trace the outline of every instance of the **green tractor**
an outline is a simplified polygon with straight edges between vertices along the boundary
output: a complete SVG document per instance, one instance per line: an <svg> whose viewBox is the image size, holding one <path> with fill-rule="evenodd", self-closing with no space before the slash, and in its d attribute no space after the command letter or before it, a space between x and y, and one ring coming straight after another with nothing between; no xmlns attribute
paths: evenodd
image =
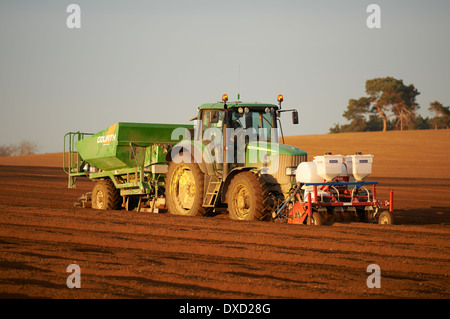
<svg viewBox="0 0 450 319"><path fill-rule="evenodd" d="M282 96L278 95L278 104L228 102L228 96L224 95L221 102L204 104L198 108L198 115L192 119L197 125L126 123L119 122L106 129L95 134L76 132L67 133L64 138L64 170L69 176L69 187L74 189L78 177L86 176L96 182L91 193L81 196L82 205L99 209L120 209L156 212L167 211L172 214L192 216L209 214L220 208L227 208L230 218L238 220L270 220L276 207L285 200L296 185L295 170L300 163L307 161L307 154L299 148L279 143L279 132L281 132L280 115L284 112L291 112L293 124L299 123L297 110L285 110L281 108Z"/></svg>

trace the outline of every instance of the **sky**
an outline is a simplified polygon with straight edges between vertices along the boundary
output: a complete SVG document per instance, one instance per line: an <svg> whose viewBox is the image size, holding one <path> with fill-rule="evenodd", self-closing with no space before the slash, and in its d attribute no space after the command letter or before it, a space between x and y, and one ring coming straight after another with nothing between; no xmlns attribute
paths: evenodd
<svg viewBox="0 0 450 319"><path fill-rule="evenodd" d="M422 116L433 116L428 110L429 103L437 100L446 106L450 104L450 1L446 0L370 0L310 1L294 0L189 0L146 0L52 0L1 0L0 8L0 145L16 144L26 140L37 143L40 153L63 152L63 134L75 131L96 133L117 122L132 122L185 124L197 114L197 107L204 103L220 101L222 94L227 93L231 102L236 100L238 92L243 102L276 103L277 94L284 94L283 108L298 109L300 123L293 126L289 113L282 116L284 135L327 134L333 125L347 123L342 115L350 99L365 96L365 82L369 79L392 76L416 87L421 94L417 98ZM367 28L367 18L372 14L367 12L369 4L377 4L381 10L381 28ZM66 8L73 3L80 7L81 28L68 28L67 19L71 14Z"/></svg>

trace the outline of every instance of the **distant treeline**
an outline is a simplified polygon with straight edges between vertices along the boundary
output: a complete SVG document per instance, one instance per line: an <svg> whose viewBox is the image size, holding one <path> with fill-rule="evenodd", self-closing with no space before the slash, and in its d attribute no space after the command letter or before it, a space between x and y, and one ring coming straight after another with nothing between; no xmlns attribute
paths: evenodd
<svg viewBox="0 0 450 319"><path fill-rule="evenodd" d="M38 151L38 147L36 143L29 141L25 140L16 145L12 144L4 146L0 146L0 156L10 156L29 155L34 154Z"/></svg>
<svg viewBox="0 0 450 319"><path fill-rule="evenodd" d="M434 117L430 118L424 118L416 113L420 107L416 102L416 98L419 93L413 84L406 86L402 81L389 76L384 78L378 78L366 81L366 92L367 96L356 99L350 99L346 110L342 115L351 123L342 125L336 124L330 129L330 133L372 131L405 130L428 129L446 129L450 128L450 106L443 106L440 102L436 101L430 103L428 110L433 113Z"/></svg>

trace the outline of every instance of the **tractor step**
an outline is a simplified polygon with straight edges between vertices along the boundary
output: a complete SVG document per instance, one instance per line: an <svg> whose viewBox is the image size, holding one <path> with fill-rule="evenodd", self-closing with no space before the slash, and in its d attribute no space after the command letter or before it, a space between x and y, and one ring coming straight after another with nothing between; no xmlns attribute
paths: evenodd
<svg viewBox="0 0 450 319"><path fill-rule="evenodd" d="M203 207L215 207L216 201L217 203L218 196L222 183L222 179L217 177L218 176L211 176L205 175L205 179L206 191L204 195L203 203Z"/></svg>

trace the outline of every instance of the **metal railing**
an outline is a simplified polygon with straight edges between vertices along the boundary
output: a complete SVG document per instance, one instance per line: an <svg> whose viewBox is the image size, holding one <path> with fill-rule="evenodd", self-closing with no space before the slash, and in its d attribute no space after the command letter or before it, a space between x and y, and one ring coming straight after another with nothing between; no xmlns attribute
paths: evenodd
<svg viewBox="0 0 450 319"><path fill-rule="evenodd" d="M68 188L76 188L76 177L84 175L84 171L82 169L84 162L80 155L78 153L75 146L76 142L85 138L85 137L93 135L93 133L75 132L69 132L64 135L63 148L63 169L65 173L69 175Z"/></svg>

